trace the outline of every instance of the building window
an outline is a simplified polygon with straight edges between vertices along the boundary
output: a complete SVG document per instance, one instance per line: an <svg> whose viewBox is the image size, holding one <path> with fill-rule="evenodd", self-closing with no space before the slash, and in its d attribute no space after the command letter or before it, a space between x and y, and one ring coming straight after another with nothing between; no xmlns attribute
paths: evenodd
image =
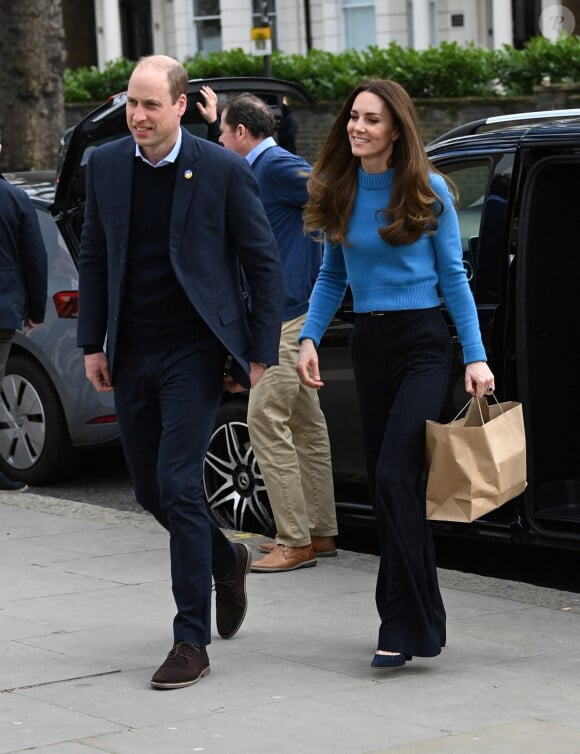
<svg viewBox="0 0 580 754"><path fill-rule="evenodd" d="M221 25L220 4L219 0L194 0L194 10L193 21L196 33L197 51L204 53L217 52L222 50L222 36Z"/></svg>
<svg viewBox="0 0 580 754"><path fill-rule="evenodd" d="M265 25L266 19L271 31L272 50L278 49L277 38L276 0L253 0L252 23L252 27L260 27Z"/></svg>
<svg viewBox="0 0 580 754"><path fill-rule="evenodd" d="M121 0L119 6L121 22L123 55L130 60L137 60L142 56L151 54L153 50L152 27L150 0Z"/></svg>
<svg viewBox="0 0 580 754"><path fill-rule="evenodd" d="M376 45L375 3L368 0L342 0L342 7L344 31L345 48L362 50L371 45Z"/></svg>

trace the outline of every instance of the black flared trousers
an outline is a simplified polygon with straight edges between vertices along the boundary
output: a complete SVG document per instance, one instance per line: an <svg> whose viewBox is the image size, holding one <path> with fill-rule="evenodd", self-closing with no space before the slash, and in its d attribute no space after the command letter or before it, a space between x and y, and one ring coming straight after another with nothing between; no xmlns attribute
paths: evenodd
<svg viewBox="0 0 580 754"><path fill-rule="evenodd" d="M451 340L439 308L357 315L352 340L352 359L359 403L370 495L374 506L380 549L380 559L376 590L376 603L380 618L378 649L428 657L439 654L446 641L445 612L438 584L431 527L425 516L426 505L424 476L425 454L425 421L440 417L448 386L451 358Z"/></svg>

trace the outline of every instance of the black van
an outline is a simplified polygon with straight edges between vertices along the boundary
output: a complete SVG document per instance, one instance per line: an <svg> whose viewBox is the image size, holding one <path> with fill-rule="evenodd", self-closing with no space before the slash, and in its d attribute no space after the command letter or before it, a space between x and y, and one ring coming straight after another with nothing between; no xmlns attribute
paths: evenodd
<svg viewBox="0 0 580 754"><path fill-rule="evenodd" d="M517 541L580 549L580 434L576 430L576 415L580 421L580 400L575 393L580 374L580 232L580 109L503 116L469 123L445 134L426 147L432 164L455 180L460 196L458 208L466 272L477 304L483 338L496 379L497 399L523 402L527 435L528 485L526 493L473 524L434 523L437 531L476 537L495 537ZM338 510L341 522L372 523L372 513L367 496L358 414L348 347L353 317L347 296L320 345L320 360L325 386L319 396L329 424ZM206 463L206 492L215 516L225 525L267 532L271 522L267 498L248 440L243 403L225 403ZM452 380L443 419L451 420L467 400L463 385L463 366L457 349Z"/></svg>

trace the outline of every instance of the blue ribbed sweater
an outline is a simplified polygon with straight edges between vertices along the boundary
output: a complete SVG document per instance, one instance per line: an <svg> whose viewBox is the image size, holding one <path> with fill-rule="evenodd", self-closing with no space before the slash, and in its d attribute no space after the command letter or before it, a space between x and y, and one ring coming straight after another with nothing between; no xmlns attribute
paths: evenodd
<svg viewBox="0 0 580 754"><path fill-rule="evenodd" d="M355 312L407 310L440 306L439 289L457 329L465 363L487 359L481 337L476 309L463 266L460 232L453 200L443 177L431 173L430 183L443 203L443 213L437 216L438 226L434 236L425 234L412 244L393 246L383 241L377 231L386 221L376 210L388 207L393 177L393 169L379 174L367 174L359 167L357 194L347 233L348 245L325 244L323 263L313 291L305 325L300 334L300 339L311 338L317 345L342 301L347 284L351 287Z"/></svg>

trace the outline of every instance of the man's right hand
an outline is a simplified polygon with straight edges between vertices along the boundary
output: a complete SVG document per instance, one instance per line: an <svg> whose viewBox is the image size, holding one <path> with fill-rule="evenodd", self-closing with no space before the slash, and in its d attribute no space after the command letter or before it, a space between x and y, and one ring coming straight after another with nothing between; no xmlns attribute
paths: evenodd
<svg viewBox="0 0 580 754"><path fill-rule="evenodd" d="M217 100L218 102L217 94L207 85L200 86L200 92L203 97L204 101L196 102L197 107L201 115L208 124L215 122L218 118L217 113Z"/></svg>
<svg viewBox="0 0 580 754"><path fill-rule="evenodd" d="M104 352L99 352L93 354L85 355L85 369L87 378L98 392L109 392L113 391L113 387L109 370L108 361Z"/></svg>

